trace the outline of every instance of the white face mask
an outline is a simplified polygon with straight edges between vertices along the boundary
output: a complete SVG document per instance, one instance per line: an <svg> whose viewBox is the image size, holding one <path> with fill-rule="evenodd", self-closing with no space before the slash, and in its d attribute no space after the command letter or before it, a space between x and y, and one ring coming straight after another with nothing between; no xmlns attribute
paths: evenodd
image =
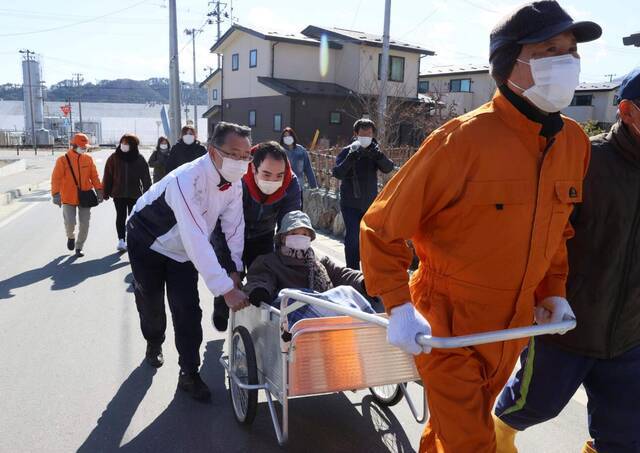
<svg viewBox="0 0 640 453"><path fill-rule="evenodd" d="M258 187L260 191L266 195L270 195L274 193L282 187L283 181L267 181L259 179L256 175L256 182Z"/></svg>
<svg viewBox="0 0 640 453"><path fill-rule="evenodd" d="M311 237L304 235L289 235L285 237L285 246L292 249L299 250L305 250L309 249L311 242Z"/></svg>
<svg viewBox="0 0 640 453"><path fill-rule="evenodd" d="M363 148L367 148L371 145L372 141L372 137L360 136L359 137L358 135L357 140L361 145Z"/></svg>
<svg viewBox="0 0 640 453"><path fill-rule="evenodd" d="M185 134L182 139L185 144L190 145L194 143L195 142L195 138L194 136L190 134Z"/></svg>
<svg viewBox="0 0 640 453"><path fill-rule="evenodd" d="M530 66L534 85L523 91L522 95L528 99L541 110L550 113L559 111L569 106L573 98L575 90L579 84L580 66L580 60L572 55L563 55L534 59L527 62L518 59L517 61ZM523 89L511 81L507 82L521 90Z"/></svg>
<svg viewBox="0 0 640 453"><path fill-rule="evenodd" d="M121 144L120 147L121 151L126 153L129 152L130 149L130 145L126 144Z"/></svg>
<svg viewBox="0 0 640 453"><path fill-rule="evenodd" d="M87 150L87 148L85 147L78 147L77 146L76 151L78 154L82 154L86 152Z"/></svg>
<svg viewBox="0 0 640 453"><path fill-rule="evenodd" d="M161 143L163 144L160 144L159 148L162 150L168 150L169 147L168 146L166 143Z"/></svg>
<svg viewBox="0 0 640 453"><path fill-rule="evenodd" d="M229 182L232 183L239 181L246 173L249 165L249 161L236 160L222 156L216 149L216 151L223 161L221 168L218 168L218 170L224 179Z"/></svg>
<svg viewBox="0 0 640 453"><path fill-rule="evenodd" d="M283 143L288 146L290 146L294 144L294 138L290 136L287 136L283 137Z"/></svg>

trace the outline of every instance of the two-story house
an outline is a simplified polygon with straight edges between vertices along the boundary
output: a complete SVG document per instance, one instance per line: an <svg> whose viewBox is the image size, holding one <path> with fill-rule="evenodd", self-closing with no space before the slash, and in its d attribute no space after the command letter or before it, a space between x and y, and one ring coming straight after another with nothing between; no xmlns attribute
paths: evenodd
<svg viewBox="0 0 640 453"><path fill-rule="evenodd" d="M422 74L419 83L419 92L443 104L448 109L458 115L473 110L491 100L496 89L496 85L490 74L488 65L461 65L457 66L434 67Z"/></svg>
<svg viewBox="0 0 640 453"><path fill-rule="evenodd" d="M357 31L309 26L299 34L288 34L246 27L235 24L211 47L211 52L222 55L222 68L208 77L202 84L207 87L210 98L209 110L205 113L210 129L220 120L245 124L252 128L254 142L278 138L283 128L289 125L295 129L302 143L309 144L318 130L320 138L327 138L333 144L346 142L352 135L352 123L366 112L364 100L377 97L380 85L379 79L382 45L381 37ZM390 48L388 83L388 96L417 101L420 57L435 54L419 46L392 40Z"/></svg>

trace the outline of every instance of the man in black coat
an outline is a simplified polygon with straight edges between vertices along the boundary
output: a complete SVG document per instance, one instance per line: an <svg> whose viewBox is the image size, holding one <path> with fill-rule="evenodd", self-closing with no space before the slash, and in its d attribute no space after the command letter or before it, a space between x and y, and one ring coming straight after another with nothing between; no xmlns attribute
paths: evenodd
<svg viewBox="0 0 640 453"><path fill-rule="evenodd" d="M341 180L340 193L340 205L345 227L345 254L347 267L359 270L360 266L359 233L360 229L360 221L378 194L378 171L388 173L393 170L394 164L380 149L375 137L376 127L374 122L368 119L358 119L354 125L354 138L351 144L343 149L336 158L336 164L332 172L334 177Z"/></svg>
<svg viewBox="0 0 640 453"><path fill-rule="evenodd" d="M589 431L594 440L586 443L582 452L616 453L640 451L640 262L638 255L640 234L640 67L624 78L619 93L619 119L608 133L592 137L592 157L583 190L583 203L577 207L572 216L575 237L567 243L570 270L567 286L567 296L577 320L577 327L563 336L553 335L533 339L521 357L521 369L503 390L496 407L497 453L517 452L514 442L516 432L553 418L558 415L582 384L588 394ZM537 319L549 315L543 311L535 313Z"/></svg>
<svg viewBox="0 0 640 453"><path fill-rule="evenodd" d="M206 154L207 152L206 148L197 140L197 136L194 126L186 125L181 130L181 137L176 144L172 147L168 158L165 165L166 171L167 174L182 165L190 162Z"/></svg>

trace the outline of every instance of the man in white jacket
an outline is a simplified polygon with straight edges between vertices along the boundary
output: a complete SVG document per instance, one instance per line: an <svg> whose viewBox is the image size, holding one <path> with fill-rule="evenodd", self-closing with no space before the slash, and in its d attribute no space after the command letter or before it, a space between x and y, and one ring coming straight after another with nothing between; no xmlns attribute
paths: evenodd
<svg viewBox="0 0 640 453"><path fill-rule="evenodd" d="M127 224L129 256L134 277L135 297L143 335L147 341L146 361L152 366L159 367L163 364L162 346L166 324L166 317L164 307L164 289L166 284L168 302L172 315L180 368L178 387L197 400L210 399L210 391L198 374L202 333L198 288L198 273L202 276L206 285L214 296L223 296L230 309L236 311L248 306L247 297L239 289L240 275L228 274L221 267L208 239L219 219L232 257L237 269L242 269L242 254L244 246L244 225L241 177L246 173L250 158L250 128L222 122L217 125L209 142L207 154L173 171L147 191L137 202Z"/></svg>

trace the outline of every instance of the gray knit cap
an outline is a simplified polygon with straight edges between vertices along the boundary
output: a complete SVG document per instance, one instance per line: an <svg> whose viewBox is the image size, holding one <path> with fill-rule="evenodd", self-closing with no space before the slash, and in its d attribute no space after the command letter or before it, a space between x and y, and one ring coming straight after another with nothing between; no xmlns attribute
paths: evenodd
<svg viewBox="0 0 640 453"><path fill-rule="evenodd" d="M285 234L289 232L298 228L306 228L312 232L311 240L315 240L316 234L309 217L307 214L301 211L297 210L298 211L292 211L286 214L282 219L280 227L277 232L277 235Z"/></svg>

